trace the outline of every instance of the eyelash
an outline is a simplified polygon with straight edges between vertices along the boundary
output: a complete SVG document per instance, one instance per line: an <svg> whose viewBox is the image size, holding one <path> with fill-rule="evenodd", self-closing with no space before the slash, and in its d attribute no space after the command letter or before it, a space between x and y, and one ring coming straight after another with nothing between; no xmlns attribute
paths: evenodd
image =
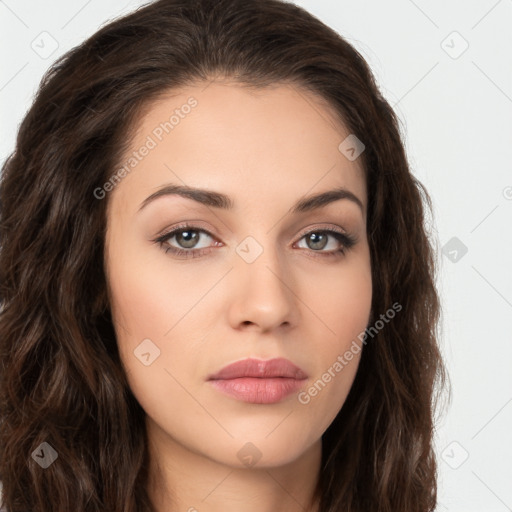
<svg viewBox="0 0 512 512"><path fill-rule="evenodd" d="M200 257L212 251L213 247L198 249L193 249L185 250L170 246L164 247L165 243L168 239L181 232L188 231L194 231L204 233L210 237L215 238L211 233L204 229L196 226L185 223L176 227L153 240L152 241L160 246L166 254L171 252L175 257L194 258ZM357 243L357 239L353 236L333 229L318 229L318 228L302 234L299 240L313 233L320 234L327 234L332 236L343 244L340 248L333 251L319 251L309 250L313 255L313 257L341 257Z"/></svg>

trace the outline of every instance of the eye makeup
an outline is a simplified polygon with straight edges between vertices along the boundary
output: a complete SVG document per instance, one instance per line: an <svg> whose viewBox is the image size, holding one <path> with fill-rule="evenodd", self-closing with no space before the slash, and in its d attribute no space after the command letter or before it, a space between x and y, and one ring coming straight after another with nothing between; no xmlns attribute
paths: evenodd
<svg viewBox="0 0 512 512"><path fill-rule="evenodd" d="M208 254L223 243L215 241L215 245L197 249L193 247L187 248L180 248L170 244L169 240L173 239L182 235L194 235L190 241L199 240L203 234L216 241L214 236L207 230L198 226L188 223L183 223L160 235L152 241L160 246L165 253L180 259L195 258L201 257ZM329 251L310 249L304 249L314 257L326 258L340 257L344 256L358 241L356 237L330 225L328 228L323 226L312 229L309 229L301 234L298 241L306 237L313 239L313 243L323 242L324 238L331 238L337 241L340 246L336 249Z"/></svg>

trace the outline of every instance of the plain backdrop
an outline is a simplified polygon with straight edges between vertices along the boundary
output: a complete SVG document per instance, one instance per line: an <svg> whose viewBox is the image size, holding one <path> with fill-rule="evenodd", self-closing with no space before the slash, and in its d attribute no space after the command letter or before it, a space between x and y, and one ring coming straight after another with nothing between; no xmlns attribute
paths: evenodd
<svg viewBox="0 0 512 512"><path fill-rule="evenodd" d="M437 423L436 446L439 457L439 512L512 512L512 335L512 228L512 0L483 0L479 1L403 0L297 0L300 5L340 33L364 55L373 70L383 94L397 112L413 173L425 184L433 200L432 236L438 251L440 274L438 283L443 309L441 342L453 389L453 400ZM13 150L18 125L28 109L41 77L54 60L111 20L143 4L139 1L102 0L0 0L0 109L0 162Z"/></svg>

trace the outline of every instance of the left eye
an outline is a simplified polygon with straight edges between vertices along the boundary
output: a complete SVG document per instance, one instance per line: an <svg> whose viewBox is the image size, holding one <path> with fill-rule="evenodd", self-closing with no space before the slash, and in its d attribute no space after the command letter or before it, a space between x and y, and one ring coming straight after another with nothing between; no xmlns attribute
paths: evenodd
<svg viewBox="0 0 512 512"><path fill-rule="evenodd" d="M325 249L328 244L328 238L335 238L338 242L339 246L341 234L333 231L312 231L306 234L299 240L305 239L309 247L305 247L314 250L318 250ZM335 250L339 247L329 247L333 250Z"/></svg>

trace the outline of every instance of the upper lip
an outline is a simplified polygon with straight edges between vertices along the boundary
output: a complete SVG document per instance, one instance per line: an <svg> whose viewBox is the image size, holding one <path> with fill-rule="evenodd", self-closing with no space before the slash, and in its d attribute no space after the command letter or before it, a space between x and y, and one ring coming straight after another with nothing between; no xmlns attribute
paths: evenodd
<svg viewBox="0 0 512 512"><path fill-rule="evenodd" d="M207 380L218 380L240 378L246 377L261 378L273 378L278 377L300 379L305 379L307 376L302 369L295 365L285 358L278 358L267 360L262 360L249 358L227 365L218 372L210 376Z"/></svg>

